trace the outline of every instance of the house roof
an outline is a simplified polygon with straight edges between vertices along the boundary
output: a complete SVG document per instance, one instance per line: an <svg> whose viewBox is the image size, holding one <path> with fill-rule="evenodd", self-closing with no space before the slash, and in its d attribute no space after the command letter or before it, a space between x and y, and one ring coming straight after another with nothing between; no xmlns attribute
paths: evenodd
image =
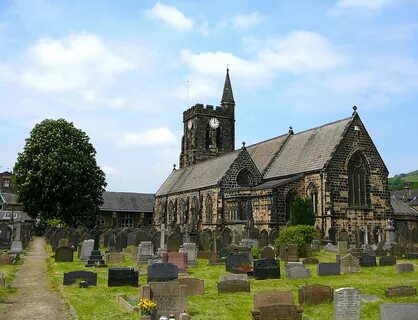
<svg viewBox="0 0 418 320"><path fill-rule="evenodd" d="M410 201L418 197L418 189L414 189L408 190L403 189L403 190L392 191L391 193L397 197L395 198L401 199L405 201Z"/></svg>
<svg viewBox="0 0 418 320"><path fill-rule="evenodd" d="M144 193L117 192L105 191L102 196L103 200L103 205L99 207L101 211L121 211L144 212L152 212L154 204L154 194Z"/></svg>
<svg viewBox="0 0 418 320"><path fill-rule="evenodd" d="M213 158L197 164L190 165L180 169L171 171L172 172L157 192L155 196L158 196L190 190L203 188L217 185L238 156L241 150L236 150L227 154Z"/></svg>
<svg viewBox="0 0 418 320"><path fill-rule="evenodd" d="M315 128L291 135L264 176L265 179L269 179L318 170L322 169L331 158L333 153L343 137L346 129L352 121L353 117L348 118L337 121Z"/></svg>
<svg viewBox="0 0 418 320"><path fill-rule="evenodd" d="M418 211L411 207L409 205L398 199L394 196L392 194L391 199L391 204L394 210L394 215L397 216L414 216L418 217Z"/></svg>

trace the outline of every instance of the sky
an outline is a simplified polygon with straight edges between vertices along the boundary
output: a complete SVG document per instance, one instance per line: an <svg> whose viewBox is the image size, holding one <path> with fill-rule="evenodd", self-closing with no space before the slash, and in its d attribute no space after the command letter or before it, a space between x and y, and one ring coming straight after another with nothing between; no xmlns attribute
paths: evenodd
<svg viewBox="0 0 418 320"><path fill-rule="evenodd" d="M11 170L34 125L47 118L52 119L64 118L86 133L97 152L97 161L105 173L109 191L147 192L154 193L171 172L173 164L178 164L183 127L182 112L196 103L219 105L228 64L236 105L236 149L244 141L248 145L286 133L291 124L295 133L350 116L354 105L392 175L418 170L418 150L416 146L418 109L418 0L412 0L279 0L250 1L242 0L187 1L41 0L0 0L0 171Z"/></svg>

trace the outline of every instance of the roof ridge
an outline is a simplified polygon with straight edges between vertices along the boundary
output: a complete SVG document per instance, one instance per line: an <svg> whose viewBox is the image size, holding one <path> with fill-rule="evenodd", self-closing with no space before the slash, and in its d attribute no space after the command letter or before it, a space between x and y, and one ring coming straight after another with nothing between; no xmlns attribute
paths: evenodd
<svg viewBox="0 0 418 320"><path fill-rule="evenodd" d="M308 129L295 133L294 134L294 135L298 135L304 133L318 129L331 125L348 120L355 118L353 117L355 116L352 116L342 119L330 122L316 127Z"/></svg>
<svg viewBox="0 0 418 320"><path fill-rule="evenodd" d="M279 156L290 139L290 137L294 135L290 132L288 132L285 140L279 148L274 154L272 158L262 173L263 178L264 180L264 175L271 169L272 165L276 160Z"/></svg>
<svg viewBox="0 0 418 320"><path fill-rule="evenodd" d="M269 139L258 142L248 146L245 148L250 148L254 146L256 146L260 144L274 140L280 138L284 137L289 133L285 133L285 134L280 135Z"/></svg>

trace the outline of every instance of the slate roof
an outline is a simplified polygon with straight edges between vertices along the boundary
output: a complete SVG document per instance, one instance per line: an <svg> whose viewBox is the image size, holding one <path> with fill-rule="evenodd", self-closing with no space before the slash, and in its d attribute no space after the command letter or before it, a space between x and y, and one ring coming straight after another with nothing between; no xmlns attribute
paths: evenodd
<svg viewBox="0 0 418 320"><path fill-rule="evenodd" d="M397 216L414 216L418 217L418 211L411 207L409 205L398 199L394 196L392 194L391 199L391 204L394 210L394 215Z"/></svg>
<svg viewBox="0 0 418 320"><path fill-rule="evenodd" d="M412 189L408 191L404 189L405 190L400 190L390 192L397 197L399 199L401 199L405 201L410 201L417 197L418 197L418 189ZM409 195L408 193L409 191Z"/></svg>
<svg viewBox="0 0 418 320"><path fill-rule="evenodd" d="M117 192L111 192L105 191L102 196L103 200L103 204L100 208L101 211L120 211L143 212L152 212L155 200L154 194L144 193Z"/></svg>
<svg viewBox="0 0 418 320"><path fill-rule="evenodd" d="M337 146L338 146L348 126L354 117L350 117L345 119L334 122L315 128L295 134L291 135L275 160L264 176L265 180L279 177L283 177L300 173L318 170L323 168L330 159Z"/></svg>
<svg viewBox="0 0 418 320"><path fill-rule="evenodd" d="M252 158L258 169L262 174L264 171L272 160L274 156L279 150L285 142L288 135L286 134L252 145L247 147L247 150Z"/></svg>
<svg viewBox="0 0 418 320"><path fill-rule="evenodd" d="M196 164L190 165L186 167L173 171L157 192L155 196L159 196L179 192L203 188L217 185L238 156L241 150L236 150L230 153Z"/></svg>
<svg viewBox="0 0 418 320"><path fill-rule="evenodd" d="M296 181L302 178L304 174L300 174L289 178L279 179L274 180L270 180L252 188L254 190L268 189L272 188L276 188L280 186L285 185L291 182Z"/></svg>

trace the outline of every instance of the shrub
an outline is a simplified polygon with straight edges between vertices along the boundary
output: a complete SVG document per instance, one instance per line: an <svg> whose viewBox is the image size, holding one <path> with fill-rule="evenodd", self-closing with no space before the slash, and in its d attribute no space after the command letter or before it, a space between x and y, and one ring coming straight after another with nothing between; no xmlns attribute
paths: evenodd
<svg viewBox="0 0 418 320"><path fill-rule="evenodd" d="M308 225L313 226L315 223L315 215L312 206L312 201L308 198L297 197L292 201L291 210L291 214L290 221L292 226L299 225Z"/></svg>
<svg viewBox="0 0 418 320"><path fill-rule="evenodd" d="M259 259L260 249L259 251L258 247L254 246L251 248L251 252L253 259Z"/></svg>
<svg viewBox="0 0 418 320"><path fill-rule="evenodd" d="M275 249L278 254L280 252L280 248L282 244L295 244L300 248L305 245L311 243L315 238L319 237L319 233L317 229L313 226L305 225L299 225L295 226L291 226L284 229L276 240L275 245Z"/></svg>

